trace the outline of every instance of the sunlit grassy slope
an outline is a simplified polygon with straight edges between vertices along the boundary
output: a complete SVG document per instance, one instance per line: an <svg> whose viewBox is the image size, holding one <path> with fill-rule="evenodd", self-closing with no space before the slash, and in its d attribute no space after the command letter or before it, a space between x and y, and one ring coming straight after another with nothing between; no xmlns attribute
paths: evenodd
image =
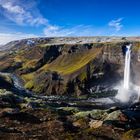
<svg viewBox="0 0 140 140"><path fill-rule="evenodd" d="M59 57L52 62L46 64L37 71L32 73L22 75L22 77L26 82L25 87L29 89L33 89L34 92L40 92L42 85L43 81L36 83L36 77L42 75L40 74L48 71L54 71L58 73L62 76L62 75L65 76L76 73L76 72L81 76L80 79L83 80L84 80L83 76L86 77L86 72L79 73L80 70L84 67L91 61L92 61L101 53L102 49L102 47L94 47L94 48L87 50L82 51L80 52L65 54L60 55ZM84 75L82 74L85 73ZM45 81L45 76L44 79Z"/></svg>
<svg viewBox="0 0 140 140"><path fill-rule="evenodd" d="M94 48L94 49L83 52L74 53L74 54L61 55L60 57L50 64L47 64L42 67L41 70L46 71L46 70L55 71L63 75L71 74L71 73L75 72L80 69L88 63L93 59L101 52L101 48Z"/></svg>

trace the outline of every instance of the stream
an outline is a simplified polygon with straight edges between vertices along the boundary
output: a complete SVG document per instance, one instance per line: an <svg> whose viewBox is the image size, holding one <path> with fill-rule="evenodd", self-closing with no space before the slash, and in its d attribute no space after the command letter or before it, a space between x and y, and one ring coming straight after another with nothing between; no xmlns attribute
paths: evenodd
<svg viewBox="0 0 140 140"><path fill-rule="evenodd" d="M46 102L46 104L50 104L48 105L63 107L63 106L74 107L79 107L91 109L96 108L109 108L113 106L122 106L118 100L114 97L109 95L110 96L106 97L99 96L103 93L99 93L100 95L96 97L96 95L94 95L94 93L90 95L85 97L81 97L81 96L78 98L71 96L57 96L59 95L52 96L48 96L38 95L24 88L23 86L20 78L14 74L8 73L4 73L0 72L1 75L6 75L10 76L13 82L14 87L13 90L15 94L24 98L26 97L35 100L41 100ZM98 94L97 92L96 94Z"/></svg>

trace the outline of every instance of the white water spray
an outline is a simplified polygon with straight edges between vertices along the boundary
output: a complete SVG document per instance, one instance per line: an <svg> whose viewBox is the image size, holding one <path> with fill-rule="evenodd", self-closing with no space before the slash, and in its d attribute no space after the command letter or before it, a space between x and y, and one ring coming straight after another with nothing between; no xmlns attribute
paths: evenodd
<svg viewBox="0 0 140 140"><path fill-rule="evenodd" d="M124 89L128 90L129 89L130 77L130 67L131 53L131 45L132 44L126 46L127 51L126 49L125 59L125 63L124 74Z"/></svg>

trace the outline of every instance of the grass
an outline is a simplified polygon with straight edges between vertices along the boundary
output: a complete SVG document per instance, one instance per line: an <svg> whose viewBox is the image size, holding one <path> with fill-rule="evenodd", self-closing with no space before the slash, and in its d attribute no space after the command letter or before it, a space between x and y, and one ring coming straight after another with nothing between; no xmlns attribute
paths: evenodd
<svg viewBox="0 0 140 140"><path fill-rule="evenodd" d="M24 87L28 89L32 89L34 86L34 82L31 80L27 82Z"/></svg>
<svg viewBox="0 0 140 140"><path fill-rule="evenodd" d="M50 47L50 44L40 44L39 47Z"/></svg>
<svg viewBox="0 0 140 140"><path fill-rule="evenodd" d="M34 60L27 61L23 66L24 69L29 68L34 68L36 65L38 61L38 59L32 59Z"/></svg>
<svg viewBox="0 0 140 140"><path fill-rule="evenodd" d="M34 82L33 81L35 73L28 73L30 74L25 74L21 75L22 79L26 82L24 86L24 87L28 89L32 89L34 86Z"/></svg>
<svg viewBox="0 0 140 140"><path fill-rule="evenodd" d="M122 140L134 140L136 138L134 138L136 134L138 135L140 131L140 129L136 129L134 130L130 130L126 132L123 136ZM137 138L138 138L138 137L137 136Z"/></svg>
<svg viewBox="0 0 140 140"><path fill-rule="evenodd" d="M55 71L63 75L67 75L77 71L83 67L96 57L101 51L101 48L95 48L93 50L89 50L84 52L75 53L73 54L62 55L56 60L50 64L44 65L45 66L40 69L44 71L50 70L51 71Z"/></svg>
<svg viewBox="0 0 140 140"><path fill-rule="evenodd" d="M35 73L28 73L30 74L25 74L21 75L22 79L25 81L29 81L33 79L35 75Z"/></svg>
<svg viewBox="0 0 140 140"><path fill-rule="evenodd" d="M87 78L87 74L85 70L84 72L81 73L78 77L80 81L82 81Z"/></svg>
<svg viewBox="0 0 140 140"><path fill-rule="evenodd" d="M85 67L88 63L92 61L99 55L102 50L102 47L93 47L93 48L89 50L81 51L78 52L65 54L61 55L51 63L47 64L46 64L42 67L36 72L25 74L21 75L22 78L25 82L25 88L30 89L32 89L34 92L41 93L41 92L44 88L44 81L40 81L38 84L35 79L36 79L37 76L42 75L40 74L49 71L55 71L60 74L66 76L64 75L69 75L79 71L80 69ZM25 62L23 67L32 67L35 65L36 61L37 60L30 60ZM86 72L82 72L82 73L79 77L80 80L84 80L86 77ZM94 65L93 68L94 70Z"/></svg>
<svg viewBox="0 0 140 140"><path fill-rule="evenodd" d="M22 57L18 55L19 56L14 57L14 61L17 62L22 62L23 60L23 58Z"/></svg>
<svg viewBox="0 0 140 140"><path fill-rule="evenodd" d="M24 54L25 52L22 50L21 50L15 54L14 61L17 62L24 62L25 61Z"/></svg>
<svg viewBox="0 0 140 140"><path fill-rule="evenodd" d="M137 42L134 47L133 49L136 53L137 52L140 50L140 42Z"/></svg>

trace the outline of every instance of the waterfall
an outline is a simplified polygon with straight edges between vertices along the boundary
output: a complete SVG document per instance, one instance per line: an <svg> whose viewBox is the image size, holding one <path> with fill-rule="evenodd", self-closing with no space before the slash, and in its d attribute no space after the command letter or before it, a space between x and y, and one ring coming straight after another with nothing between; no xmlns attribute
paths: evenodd
<svg viewBox="0 0 140 140"><path fill-rule="evenodd" d="M130 77L130 67L131 53L131 45L132 44L126 46L125 62L124 75L124 89L128 90L129 89Z"/></svg>
<svg viewBox="0 0 140 140"><path fill-rule="evenodd" d="M126 46L125 59L124 74L123 84L119 85L118 88L118 94L116 95L116 99L117 99L122 102L128 102L132 96L133 91L132 90L131 88L130 90L130 68L131 54L131 44L127 45Z"/></svg>

